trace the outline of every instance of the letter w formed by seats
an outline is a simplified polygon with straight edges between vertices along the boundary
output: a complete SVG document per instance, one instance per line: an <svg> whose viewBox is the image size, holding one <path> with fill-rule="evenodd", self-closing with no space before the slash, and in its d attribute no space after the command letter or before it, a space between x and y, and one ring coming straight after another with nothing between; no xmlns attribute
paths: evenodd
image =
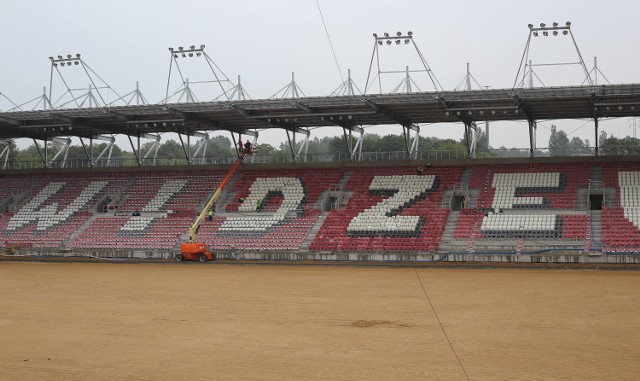
<svg viewBox="0 0 640 381"><path fill-rule="evenodd" d="M52 182L47 185L43 189L15 214L11 218L6 229L8 231L14 231L32 223L37 222L36 231L43 231L66 221L72 216L79 211L97 194L109 183L106 181L96 181L88 184L76 198L68 205L63 210L59 210L59 204L55 202L49 205L43 206L46 202L61 191L68 184L65 182Z"/></svg>

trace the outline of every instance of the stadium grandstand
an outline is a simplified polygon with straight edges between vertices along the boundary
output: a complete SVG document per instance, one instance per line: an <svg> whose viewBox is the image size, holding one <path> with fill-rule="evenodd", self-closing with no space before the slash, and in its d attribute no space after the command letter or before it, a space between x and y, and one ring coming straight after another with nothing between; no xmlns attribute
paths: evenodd
<svg viewBox="0 0 640 381"><path fill-rule="evenodd" d="M506 164L501 159L450 160L438 161L418 172L416 168L426 163L415 161L273 164L245 164L217 202L215 218L202 224L199 234L222 258L249 259L419 261L544 261L546 256L556 261L635 262L640 252L639 216L640 163L634 158L580 158L558 160L553 158L515 159ZM6 170L2 172L0 234L6 246L19 247L23 255L64 256L87 255L112 258L171 258L185 239L189 226L226 172L226 166L186 166L180 167L143 168Z"/></svg>
<svg viewBox="0 0 640 381"><path fill-rule="evenodd" d="M601 119L640 117L640 84L602 85L592 81L580 55L587 82L577 86L542 87L524 86L533 76L532 67L524 60L513 88L444 91L424 60L424 67L436 91L412 92L408 70L404 92L356 95L349 78L341 91L326 97L298 97L294 80L284 98L254 100L243 98L240 82L225 91L227 77L217 72L224 99L197 103L190 95L189 83L157 104L101 103L98 96L84 104L85 93L72 98L77 107L51 104L52 97L44 95L43 109L0 111L0 139L28 138L43 142L39 169L8 165L9 151L3 149L0 176L0 234L6 252L16 255L171 259L188 237L189 229L235 160L234 156L213 161L192 151L192 138L208 139L207 130L228 131L236 142L251 136L255 143L261 130L275 129L286 130L292 163L264 163L259 155L247 157L215 203L215 216L201 224L198 234L222 259L330 260L337 261L408 261L640 263L640 162L637 156L601 156L598 145L598 124ZM595 141L592 157L539 157L536 145L537 121L577 119L593 121ZM528 157L508 159L476 157L477 122L524 121L528 126L529 142ZM422 157L417 146L421 123L458 123L464 125L466 151L465 158ZM362 155L363 126L398 125L406 141L406 153L373 162ZM344 155L337 161L313 162L302 153L312 128L338 127L344 130ZM171 167L140 151L140 138L156 139L165 132L179 135L187 165ZM136 159L134 166L118 166L105 151L95 155L93 141L104 140L112 147L115 135L127 136ZM57 141L68 147L71 138L80 139L87 158L74 168L55 161L63 150L50 157L49 142ZM571 34L570 24L530 27L530 33ZM394 40L414 45L412 35L376 36L375 49ZM205 56L204 45L169 50L172 56ZM51 58L52 69L58 65L87 65L79 55ZM297 134L304 136L304 143L294 141ZM103 86L88 90L97 94ZM377 68L378 77L385 72Z"/></svg>

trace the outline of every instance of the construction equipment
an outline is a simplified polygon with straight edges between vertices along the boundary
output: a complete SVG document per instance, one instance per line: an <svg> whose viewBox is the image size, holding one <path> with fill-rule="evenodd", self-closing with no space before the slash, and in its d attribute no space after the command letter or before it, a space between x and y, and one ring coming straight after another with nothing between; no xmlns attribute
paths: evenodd
<svg viewBox="0 0 640 381"><path fill-rule="evenodd" d="M220 196L223 190L241 164L247 154L240 152L239 157L223 179L218 187L204 207L189 230L189 236L187 241L181 244L181 253L175 256L175 260L178 262L185 260L198 260L204 262L215 259L215 254L211 252L207 244L203 242L199 242L197 238L197 234L201 224Z"/></svg>
<svg viewBox="0 0 640 381"><path fill-rule="evenodd" d="M7 240L5 240L4 243L5 245L4 250L4 254L7 255L13 255L17 253L20 248L20 245L16 244L12 244Z"/></svg>

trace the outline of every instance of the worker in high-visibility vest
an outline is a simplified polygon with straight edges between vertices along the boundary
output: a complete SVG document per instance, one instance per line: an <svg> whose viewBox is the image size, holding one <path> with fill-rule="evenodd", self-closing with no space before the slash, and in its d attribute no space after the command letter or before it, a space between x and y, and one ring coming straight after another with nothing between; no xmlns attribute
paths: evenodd
<svg viewBox="0 0 640 381"><path fill-rule="evenodd" d="M210 209L208 212L208 220L211 221L212 221L213 215L213 210Z"/></svg>

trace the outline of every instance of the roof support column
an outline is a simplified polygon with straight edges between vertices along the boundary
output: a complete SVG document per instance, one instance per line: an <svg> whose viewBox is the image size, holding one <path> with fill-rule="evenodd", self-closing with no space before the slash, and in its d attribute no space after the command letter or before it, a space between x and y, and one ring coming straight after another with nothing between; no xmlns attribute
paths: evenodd
<svg viewBox="0 0 640 381"><path fill-rule="evenodd" d="M157 154L160 144L161 136L158 134L145 134L142 137L149 139L154 139L154 141L150 147L149 147L147 152L142 159L146 162L152 152L154 153L153 158L152 165L156 166L157 162Z"/></svg>
<svg viewBox="0 0 640 381"><path fill-rule="evenodd" d="M310 134L307 134L304 140L300 146L297 153L297 156L300 157L303 149L304 149L304 162L307 162L308 156L308 148L310 136Z"/></svg>
<svg viewBox="0 0 640 381"><path fill-rule="evenodd" d="M91 167L96 167L98 162L108 150L109 152L105 166L110 166L110 161L114 144L115 144L115 140L114 136L108 137L100 135L97 135L96 138L98 140L107 141L109 142L104 148L100 154L94 159L94 154L93 147L94 149L93 140L93 135L90 139L90 149L88 154L86 148L85 148L85 152L89 158ZM84 141L80 138L80 139L84 149L85 146Z"/></svg>
<svg viewBox="0 0 640 381"><path fill-rule="evenodd" d="M530 157L533 157L535 153L536 147L536 141L537 125L536 121L532 119L528 119L529 132L530 148Z"/></svg>
<svg viewBox="0 0 640 381"><path fill-rule="evenodd" d="M140 167L143 163L142 157L140 156L141 154L141 145L140 143L141 139L141 135L139 132L137 135L137 148L138 156L137 154L138 160L138 164Z"/></svg>
<svg viewBox="0 0 640 381"><path fill-rule="evenodd" d="M196 143L195 149L196 148L195 152L193 153L192 158L197 158L199 154L201 157L201 164L207 164L206 152L207 154L207 148L209 144L209 140L210 138L208 134L197 132L194 132L194 136L202 138Z"/></svg>
<svg viewBox="0 0 640 381"><path fill-rule="evenodd" d="M49 168L50 166L50 164L48 160L48 141L47 137L45 137L44 142L44 156L43 161L44 159L44 164L45 168Z"/></svg>
<svg viewBox="0 0 640 381"><path fill-rule="evenodd" d="M63 168L66 166L66 162L68 155L68 151L70 146L71 140L70 138L66 138L56 137L52 139L52 141L64 145L60 149L54 156L51 160L51 161L47 163L47 166L51 166L49 165L54 162L63 152L65 156L63 156L61 168Z"/></svg>
<svg viewBox="0 0 640 381"><path fill-rule="evenodd" d="M403 125L403 132L405 144L405 148L409 159L417 160L418 156L419 141L419 137L420 127L416 124L412 124L407 126ZM415 131L415 135L412 139L411 135L411 131Z"/></svg>
<svg viewBox="0 0 640 381"><path fill-rule="evenodd" d="M191 136L190 131L187 131L187 164L190 165L194 162L193 161L191 153L191 145L190 140Z"/></svg>
<svg viewBox="0 0 640 381"><path fill-rule="evenodd" d="M46 167L46 152L44 156L35 138L33 138L34 145L36 148L38 153L41 158L42 164L43 162L44 167ZM46 137L45 139L45 146L46 144Z"/></svg>
<svg viewBox="0 0 640 381"><path fill-rule="evenodd" d="M186 161L187 161L187 165L191 165L190 151L188 148L190 140L189 138L189 134L187 133L187 146L186 148L183 140L182 135L183 134L178 134L180 141L185 157Z"/></svg>
<svg viewBox="0 0 640 381"><path fill-rule="evenodd" d="M467 148L467 153L469 158L475 158L476 155L477 129L476 123L474 121L464 120L465 132L465 144Z"/></svg>
<svg viewBox="0 0 640 381"><path fill-rule="evenodd" d="M598 143L599 137L599 120L596 116L594 119L595 135L595 156L598 156L599 154L599 141Z"/></svg>
<svg viewBox="0 0 640 381"><path fill-rule="evenodd" d="M343 134L345 145L347 152L347 159L357 161L361 160L362 154L363 139L364 135L364 130L362 127L349 125L345 125L343 128ZM360 135L354 138L353 133L355 131ZM356 140L354 145L354 139Z"/></svg>
<svg viewBox="0 0 640 381"><path fill-rule="evenodd" d="M85 154L89 162L89 167L94 167L94 163L92 155L92 151L87 150L87 148L82 137L78 137L80 141ZM91 147L92 149L92 140L90 137L90 141Z"/></svg>
<svg viewBox="0 0 640 381"><path fill-rule="evenodd" d="M348 161L353 159L352 146L352 133L351 129L349 129L343 128L343 134Z"/></svg>
<svg viewBox="0 0 640 381"><path fill-rule="evenodd" d="M4 148L0 154L0 159L1 161L4 156L4 163L2 167L2 169L6 169L7 167L9 155L10 147L10 141L8 140L0 140L0 145L4 145Z"/></svg>
<svg viewBox="0 0 640 381"><path fill-rule="evenodd" d="M127 135L128 138L133 152L138 166L141 166L141 161L139 155L139 146L140 138L138 133L138 149L136 149L131 138L131 135Z"/></svg>
<svg viewBox="0 0 640 381"><path fill-rule="evenodd" d="M232 144L236 151L237 156L239 157L241 153L242 145L241 135L239 131L238 134L238 138L237 143L233 131L229 131L231 136L231 140Z"/></svg>
<svg viewBox="0 0 640 381"><path fill-rule="evenodd" d="M297 161L295 150L296 143L295 138L295 132L292 133L293 136L290 135L289 130L285 130L287 135L287 138L291 154L292 161L295 162Z"/></svg>
<svg viewBox="0 0 640 381"><path fill-rule="evenodd" d="M360 128L358 132L359 132L359 136L357 139L356 144L353 148L352 152L352 156L353 156L355 161L361 161L362 159L362 151L364 136L364 132L363 128Z"/></svg>

